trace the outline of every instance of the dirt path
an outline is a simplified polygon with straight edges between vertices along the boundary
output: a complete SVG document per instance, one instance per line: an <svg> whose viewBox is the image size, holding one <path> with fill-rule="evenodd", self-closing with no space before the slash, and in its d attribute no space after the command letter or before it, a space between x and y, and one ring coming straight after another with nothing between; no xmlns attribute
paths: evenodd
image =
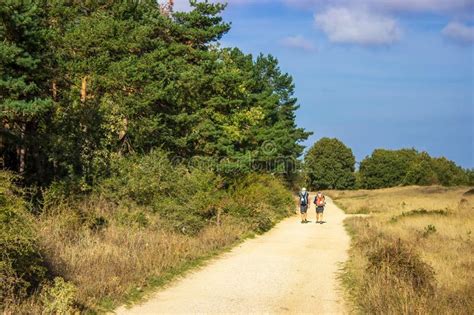
<svg viewBox="0 0 474 315"><path fill-rule="evenodd" d="M298 217L294 216L281 222L269 232L254 239L249 240L200 269L157 293L148 301L131 309L121 308L117 310L117 314L222 314L235 313L246 314L277 313L300 314L304 313L319 314L342 314L346 313L336 274L340 267L340 263L346 260L350 239L343 227L342 221L345 217L343 211L336 207L329 198L325 213L326 224L315 224L315 215L313 206L308 213L311 223L301 224Z"/></svg>

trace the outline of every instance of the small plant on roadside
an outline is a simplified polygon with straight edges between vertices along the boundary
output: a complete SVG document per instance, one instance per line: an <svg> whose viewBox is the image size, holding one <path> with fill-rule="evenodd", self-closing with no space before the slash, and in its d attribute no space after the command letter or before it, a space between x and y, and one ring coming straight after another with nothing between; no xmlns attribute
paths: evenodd
<svg viewBox="0 0 474 315"><path fill-rule="evenodd" d="M45 277L46 269L40 251L38 244L38 240L34 226L34 222L28 210L28 204L21 198L22 194L22 190L13 185L15 177L9 173L4 171L0 171L0 298L1 304L7 304L19 298L24 298L34 290L41 282Z"/></svg>
<svg viewBox="0 0 474 315"><path fill-rule="evenodd" d="M399 219L410 217L418 216L433 215L446 216L449 214L447 210L433 210L419 209L415 209L417 210L413 210L405 212L405 211L400 215L392 216L390 220L390 223L394 223L398 222Z"/></svg>
<svg viewBox="0 0 474 315"><path fill-rule="evenodd" d="M366 208L360 208L354 213L357 214L370 214L370 210Z"/></svg>
<svg viewBox="0 0 474 315"><path fill-rule="evenodd" d="M77 288L71 283L66 281L60 277L56 277L52 286L44 288L41 296L44 307L44 312L47 314L55 314L59 315L68 314L72 314L78 312L75 306L75 299Z"/></svg>
<svg viewBox="0 0 474 315"><path fill-rule="evenodd" d="M369 257L369 263L367 270L372 274L382 274L389 278L394 277L405 282L418 292L429 292L433 290L435 281L433 269L429 265L422 261L420 257L411 249L410 249L399 240L394 243L386 243L379 246Z"/></svg>
<svg viewBox="0 0 474 315"><path fill-rule="evenodd" d="M432 234L436 233L436 231L437 231L435 226L431 224L430 224L424 228L423 237L427 237Z"/></svg>

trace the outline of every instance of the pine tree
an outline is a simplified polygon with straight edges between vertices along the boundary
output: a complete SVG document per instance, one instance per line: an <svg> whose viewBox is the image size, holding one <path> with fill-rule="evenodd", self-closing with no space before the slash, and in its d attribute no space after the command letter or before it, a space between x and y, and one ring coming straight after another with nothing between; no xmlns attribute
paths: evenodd
<svg viewBox="0 0 474 315"><path fill-rule="evenodd" d="M2 124L0 144L1 156L5 167L23 174L30 168L34 168L34 162L31 166L27 163L27 159L32 159L37 145L34 139L36 131L45 114L51 106L51 101L47 84L48 80L45 58L48 54L46 41L48 36L44 12L36 1L26 1L4 0L0 6L0 108Z"/></svg>

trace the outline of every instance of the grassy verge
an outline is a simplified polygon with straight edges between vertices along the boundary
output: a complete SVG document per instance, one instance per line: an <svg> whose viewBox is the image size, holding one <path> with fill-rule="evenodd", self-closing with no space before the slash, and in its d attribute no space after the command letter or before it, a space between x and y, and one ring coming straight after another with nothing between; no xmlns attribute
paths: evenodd
<svg viewBox="0 0 474 315"><path fill-rule="evenodd" d="M0 282L2 302L0 310L16 314L47 313L100 313L108 311L123 303L129 304L141 299L154 289L237 244L248 237L267 231L280 220L294 213L294 202L292 194L278 178L270 175L250 175L231 182L227 182L212 172L173 166L160 152L150 156L141 156L118 160L112 167L111 174L91 191L79 194L74 183L59 183L45 191L41 213L34 216L28 213L26 201L10 188L0 192L0 218L2 222L0 233L0 245L9 251L0 262L0 276L7 275L9 282ZM25 274L24 270L42 272ZM3 181L8 184L11 180L6 176ZM9 222L17 222L15 230Z"/></svg>
<svg viewBox="0 0 474 315"><path fill-rule="evenodd" d="M151 276L144 280L142 286L137 286L130 289L121 297L114 300L109 298L101 299L97 304L96 311L100 313L104 313L112 311L120 305L125 305L129 307L133 306L134 304L145 300L157 290L167 285L177 278L185 276L189 272L204 266L210 261L225 252L229 251L237 245L249 238L255 237L255 233L249 232L238 236L235 241L226 244L221 247L213 249L198 257L184 261L175 266L171 267L160 274Z"/></svg>
<svg viewBox="0 0 474 315"><path fill-rule="evenodd" d="M336 191L329 194L349 213L360 213L362 208L371 217L349 217L345 222L346 227L352 238L349 260L346 264L342 276L349 300L357 313L372 314L472 314L474 307L472 300L474 293L474 279L472 275L474 251L472 232L474 228L474 199L472 194L465 194L470 188L418 187L406 187L371 191Z"/></svg>

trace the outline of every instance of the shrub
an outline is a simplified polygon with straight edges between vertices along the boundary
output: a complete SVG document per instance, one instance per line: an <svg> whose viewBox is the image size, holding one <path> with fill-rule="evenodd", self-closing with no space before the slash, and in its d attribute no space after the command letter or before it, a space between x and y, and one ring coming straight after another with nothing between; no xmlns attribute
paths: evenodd
<svg viewBox="0 0 474 315"><path fill-rule="evenodd" d="M271 228L277 221L293 213L295 207L293 197L280 180L270 175L259 174L255 174L247 176L233 185L230 199L233 201L227 205L226 211L235 216L247 219L253 226L255 231L260 232L264 232Z"/></svg>
<svg viewBox="0 0 474 315"><path fill-rule="evenodd" d="M21 197L21 191L13 185L14 177L9 173L4 171L0 171L0 251L1 255L0 268L0 299L4 301L12 300L15 296L19 297L23 297L36 288L39 283L43 280L46 271L37 245L37 241L32 224L30 215L27 211L27 204Z"/></svg>
<svg viewBox="0 0 474 315"><path fill-rule="evenodd" d="M399 219L410 217L423 216L433 215L446 216L448 215L448 211L444 210L432 210L420 209L417 209L406 212L404 210L401 215L393 216L390 221L391 223L395 223L399 221Z"/></svg>
<svg viewBox="0 0 474 315"><path fill-rule="evenodd" d="M56 277L52 286L49 286L43 289L41 296L43 306L44 310L43 309L44 313L49 314L65 315L74 313L76 311L75 304L75 296L78 289L71 283L66 281L60 277Z"/></svg>
<svg viewBox="0 0 474 315"><path fill-rule="evenodd" d="M369 255L367 271L372 274L381 274L400 279L404 281L417 291L422 292L430 292L433 290L435 281L433 269L429 265L422 261L418 255L399 241L392 243L384 243L377 248L373 253Z"/></svg>
<svg viewBox="0 0 474 315"><path fill-rule="evenodd" d="M431 224L430 224L428 225L424 228L423 237L426 237L430 235L431 234L437 233L435 232L437 231L435 226Z"/></svg>
<svg viewBox="0 0 474 315"><path fill-rule="evenodd" d="M189 170L183 165L174 165L168 158L167 154L162 151L156 150L146 155L134 155L127 157L117 157L111 165L111 176L103 181L95 192L102 195L107 199L116 203L127 203L134 207L138 206L148 211L159 214L161 218L167 221L169 226L185 234L196 234L205 226L207 221L213 218L216 214L216 207L223 194L219 190L221 179L213 173L196 168ZM144 215L140 217L130 218L135 221L139 220L138 224L146 225Z"/></svg>

